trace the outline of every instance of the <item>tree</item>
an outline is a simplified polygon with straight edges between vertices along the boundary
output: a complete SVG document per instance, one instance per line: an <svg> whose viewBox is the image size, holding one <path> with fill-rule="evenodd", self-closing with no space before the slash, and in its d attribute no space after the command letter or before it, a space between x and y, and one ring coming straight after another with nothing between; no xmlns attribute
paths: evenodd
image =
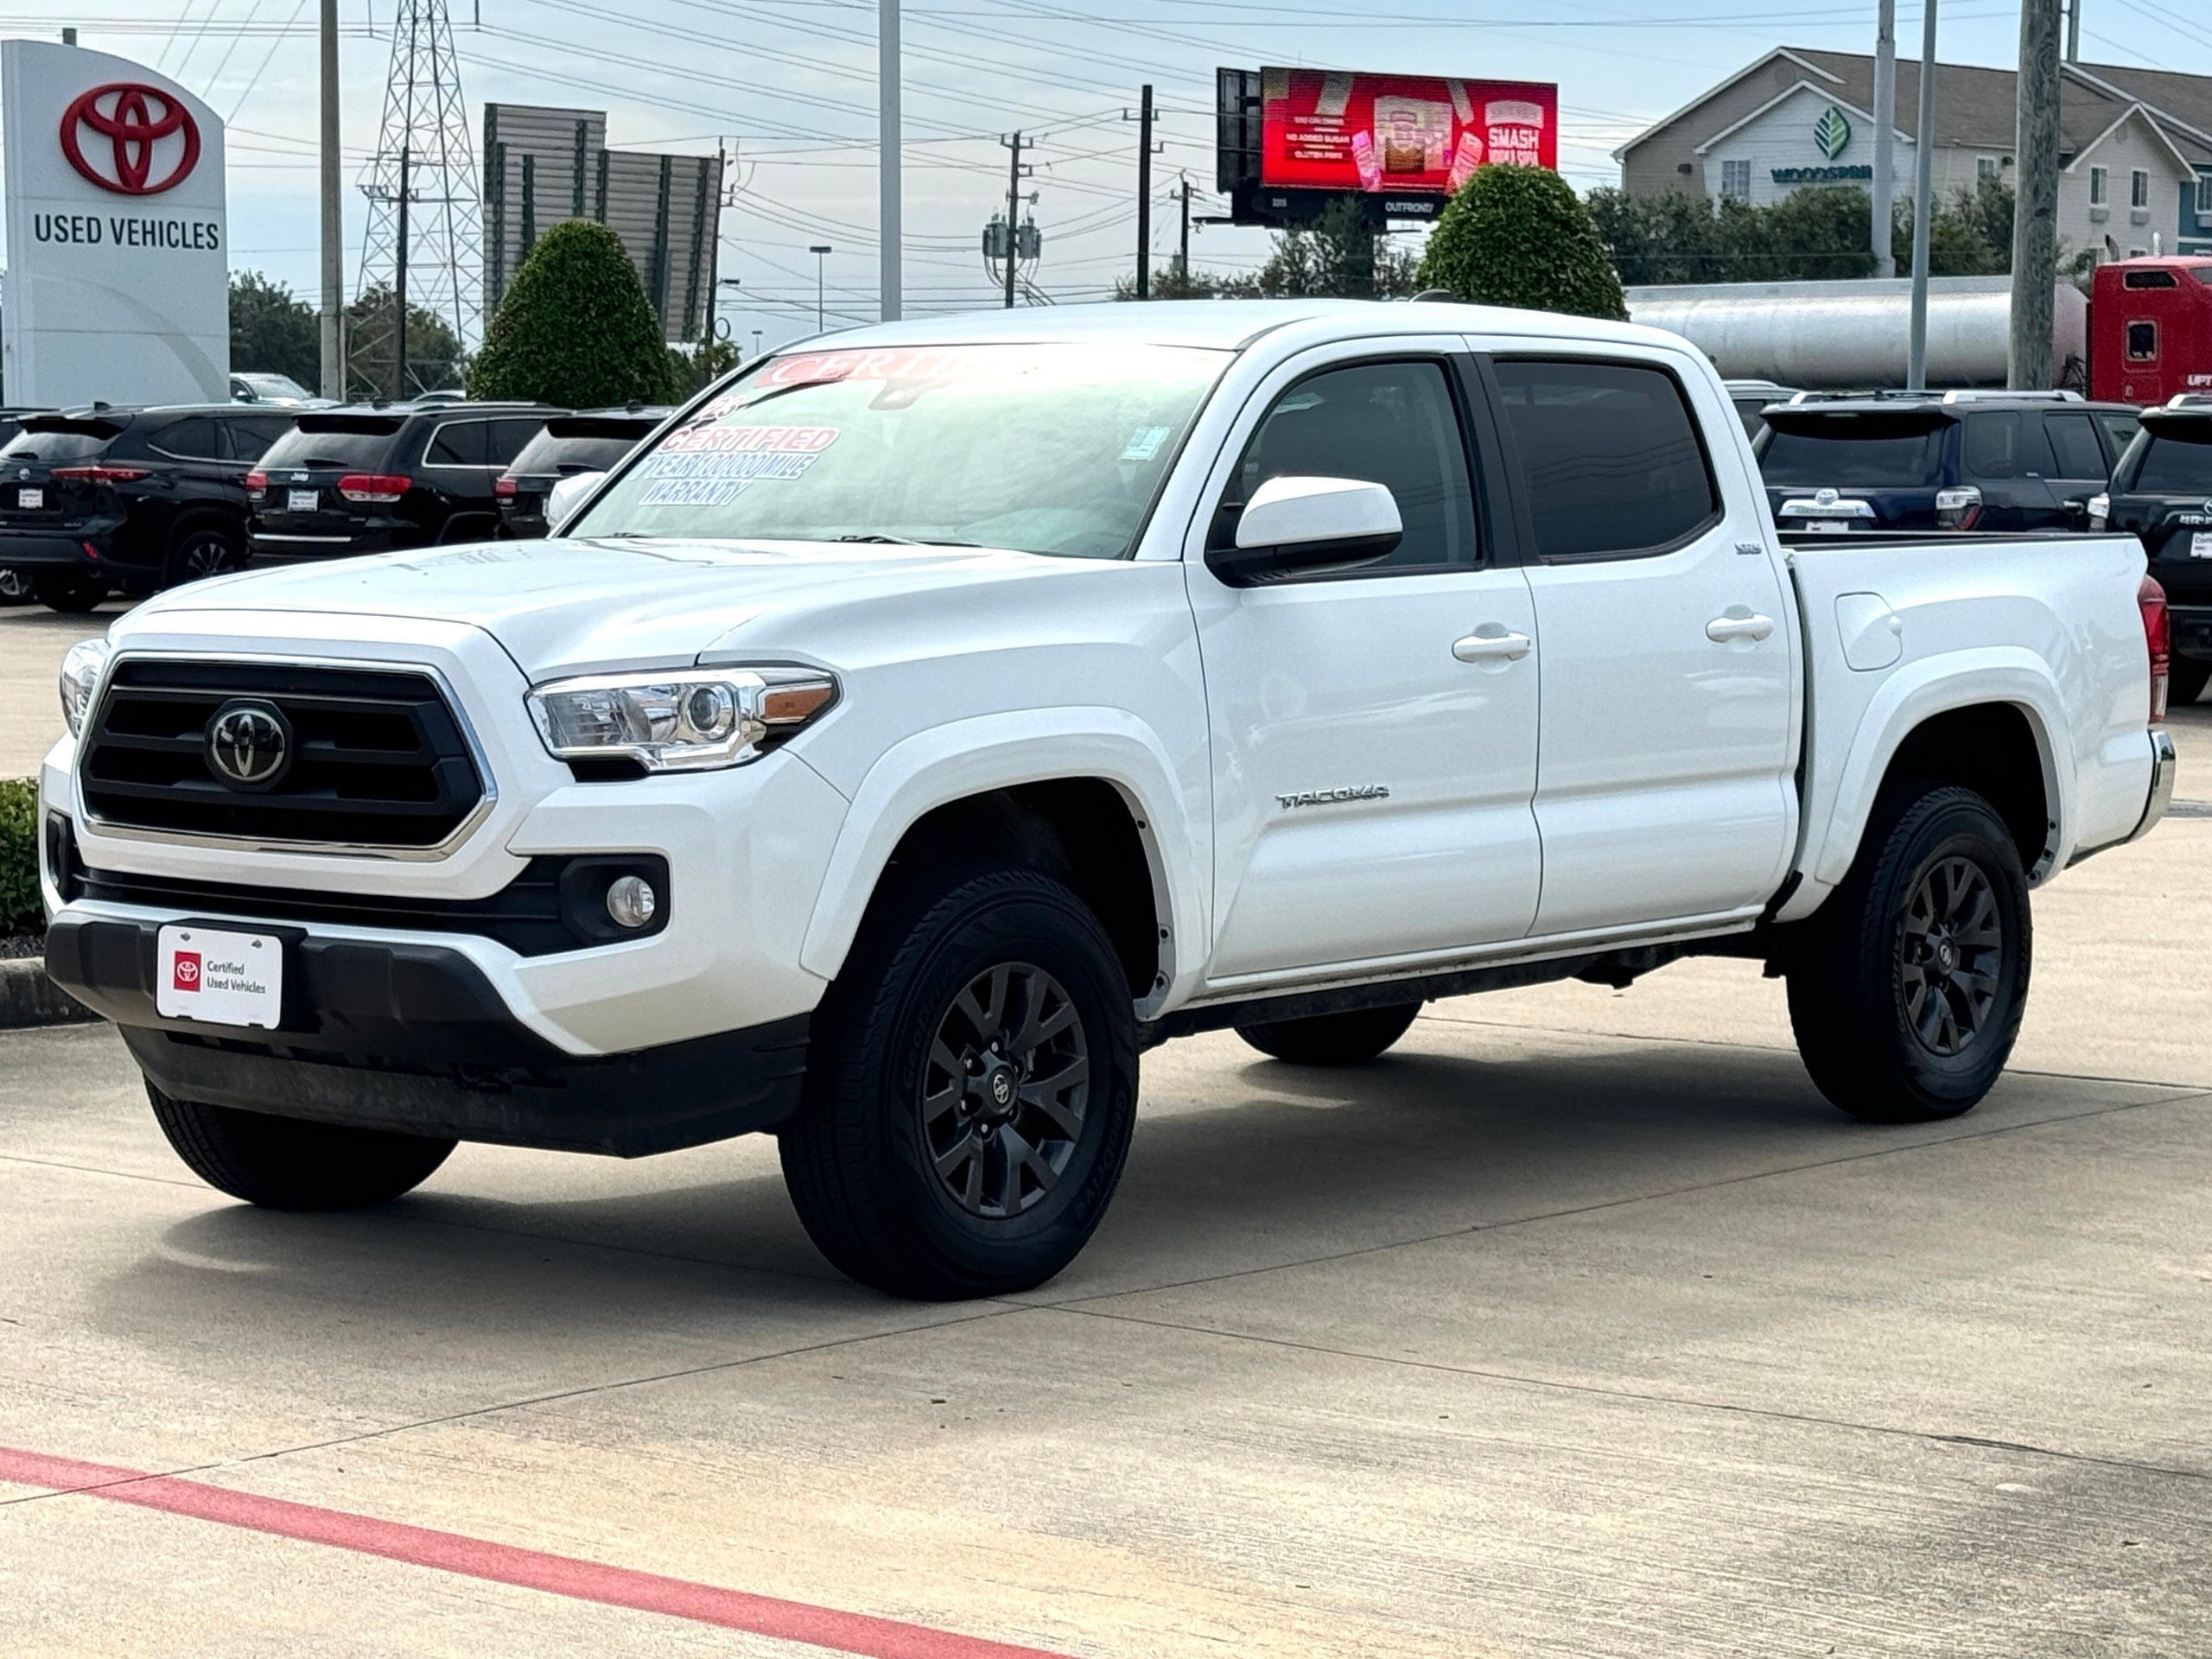
<svg viewBox="0 0 2212 1659"><path fill-rule="evenodd" d="M662 329L629 256L611 228L586 220L571 220L555 225L537 240L493 319L469 374L469 391L474 397L530 399L575 408L667 401L673 394L669 353Z"/></svg>
<svg viewBox="0 0 2212 1659"><path fill-rule="evenodd" d="M673 346L666 347L672 397L679 401L703 389L737 366L741 357L733 340L725 339L702 339L687 349Z"/></svg>
<svg viewBox="0 0 2212 1659"><path fill-rule="evenodd" d="M319 324L315 310L288 287L258 271L231 272L229 290L230 365L231 370L283 373L310 390L318 386L321 372Z"/></svg>
<svg viewBox="0 0 2212 1659"><path fill-rule="evenodd" d="M1511 164L1485 164L1452 198L1440 218L1418 272L1422 286L1443 289L1461 300L1603 318L1625 319L1626 312L1619 279L1590 213L1563 179L1548 168Z"/></svg>
<svg viewBox="0 0 2212 1659"><path fill-rule="evenodd" d="M358 397L389 397L393 394L395 349L394 295L391 286L380 283L359 294L344 310L348 395ZM408 308L407 376L403 395L459 385L467 366L462 347L450 321L411 302Z"/></svg>
<svg viewBox="0 0 2212 1659"><path fill-rule="evenodd" d="M1416 260L1411 253L1391 245L1368 219L1358 198L1346 196L1332 201L1311 226L1293 226L1273 232L1270 257L1255 274L1229 275L1194 270L1179 274L1173 266L1152 273L1150 298L1158 299L1281 297L1397 298L1416 291ZM1135 299L1135 278L1126 276L1116 283L1116 299Z"/></svg>

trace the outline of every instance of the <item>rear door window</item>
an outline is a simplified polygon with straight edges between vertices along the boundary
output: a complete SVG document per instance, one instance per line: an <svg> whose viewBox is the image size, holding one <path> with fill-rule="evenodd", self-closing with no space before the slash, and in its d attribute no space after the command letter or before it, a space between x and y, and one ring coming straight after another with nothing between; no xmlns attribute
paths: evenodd
<svg viewBox="0 0 2212 1659"><path fill-rule="evenodd" d="M435 429L425 454L425 463L431 466L481 467L488 464L487 435L489 423L480 420L443 423Z"/></svg>
<svg viewBox="0 0 2212 1659"><path fill-rule="evenodd" d="M2043 461L2029 459L2025 443L2029 429L2020 411L1998 410L1969 415L1965 423L1964 461L1968 474L1984 480L2005 480L2042 469Z"/></svg>
<svg viewBox="0 0 2212 1659"><path fill-rule="evenodd" d="M1539 555L1548 560L1634 556L1667 551L1718 520L1721 505L1694 416L1676 379L1657 367L1626 363L1507 359L1493 365L1499 391L1497 412L1510 443Z"/></svg>
<svg viewBox="0 0 2212 1659"><path fill-rule="evenodd" d="M224 460L223 437L218 423L214 419L195 417L172 423L150 439L156 449L173 458L208 461Z"/></svg>

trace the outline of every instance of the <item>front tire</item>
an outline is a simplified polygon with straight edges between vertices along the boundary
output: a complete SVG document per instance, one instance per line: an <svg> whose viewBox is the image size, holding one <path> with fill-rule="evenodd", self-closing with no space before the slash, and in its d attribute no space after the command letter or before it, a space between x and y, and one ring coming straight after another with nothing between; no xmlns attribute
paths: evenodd
<svg viewBox="0 0 2212 1659"><path fill-rule="evenodd" d="M1236 1027L1236 1035L1260 1052L1286 1063L1321 1067L1345 1067L1365 1064L1380 1056L1404 1035L1420 1013L1422 1004L1417 1002Z"/></svg>
<svg viewBox="0 0 2212 1659"><path fill-rule="evenodd" d="M1802 1058L1818 1089L1835 1106L1866 1121L1897 1123L1951 1118L1977 1105L1999 1077L2017 1037L2030 981L2032 921L2019 854L2005 825L1984 798L1964 787L1933 786L1888 798L1878 808L1851 875L1806 925L1787 971L1789 1007Z"/></svg>
<svg viewBox="0 0 2212 1659"><path fill-rule="evenodd" d="M390 1201L413 1189L438 1168L456 1146L455 1140L319 1123L175 1099L147 1084L156 1120L181 1160L206 1183L231 1196L262 1207L299 1211L358 1207Z"/></svg>
<svg viewBox="0 0 2212 1659"><path fill-rule="evenodd" d="M972 868L928 873L870 920L816 1018L804 1105L779 1135L782 1166L798 1217L823 1254L850 1278L897 1295L944 1300L1025 1291L1049 1280L1072 1261L1096 1228L1119 1180L1133 1129L1138 1078L1135 1025L1128 978L1095 915L1064 885L1031 869Z"/></svg>
<svg viewBox="0 0 2212 1659"><path fill-rule="evenodd" d="M85 614L93 610L107 597L108 587L104 581L73 576L60 577L37 577L32 590L36 600L52 611L67 614Z"/></svg>

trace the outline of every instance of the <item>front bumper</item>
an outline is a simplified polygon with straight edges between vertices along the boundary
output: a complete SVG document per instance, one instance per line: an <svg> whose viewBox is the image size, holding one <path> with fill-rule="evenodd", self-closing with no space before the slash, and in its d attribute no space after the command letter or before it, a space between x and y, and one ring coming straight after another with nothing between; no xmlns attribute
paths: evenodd
<svg viewBox="0 0 2212 1659"><path fill-rule="evenodd" d="M161 1016L155 992L158 922L88 919L63 914L48 931L48 973L86 1005L114 1021L150 1083L175 1097L308 1120L536 1147L638 1157L774 1127L796 1110L804 1081L808 1017L652 1048L582 1058L562 1052L516 1020L483 972L451 947L315 938L297 929L275 929L287 950L282 1022L274 1033L219 1027Z"/></svg>

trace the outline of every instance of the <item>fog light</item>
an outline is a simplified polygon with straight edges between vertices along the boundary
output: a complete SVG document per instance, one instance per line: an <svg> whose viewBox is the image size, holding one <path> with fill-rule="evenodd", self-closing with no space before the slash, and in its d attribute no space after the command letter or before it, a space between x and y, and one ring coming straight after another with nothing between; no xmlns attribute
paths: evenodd
<svg viewBox="0 0 2212 1659"><path fill-rule="evenodd" d="M635 930L648 925L656 913L658 900L653 887L641 876L627 874L618 877L607 889L606 906L610 918L622 928Z"/></svg>

